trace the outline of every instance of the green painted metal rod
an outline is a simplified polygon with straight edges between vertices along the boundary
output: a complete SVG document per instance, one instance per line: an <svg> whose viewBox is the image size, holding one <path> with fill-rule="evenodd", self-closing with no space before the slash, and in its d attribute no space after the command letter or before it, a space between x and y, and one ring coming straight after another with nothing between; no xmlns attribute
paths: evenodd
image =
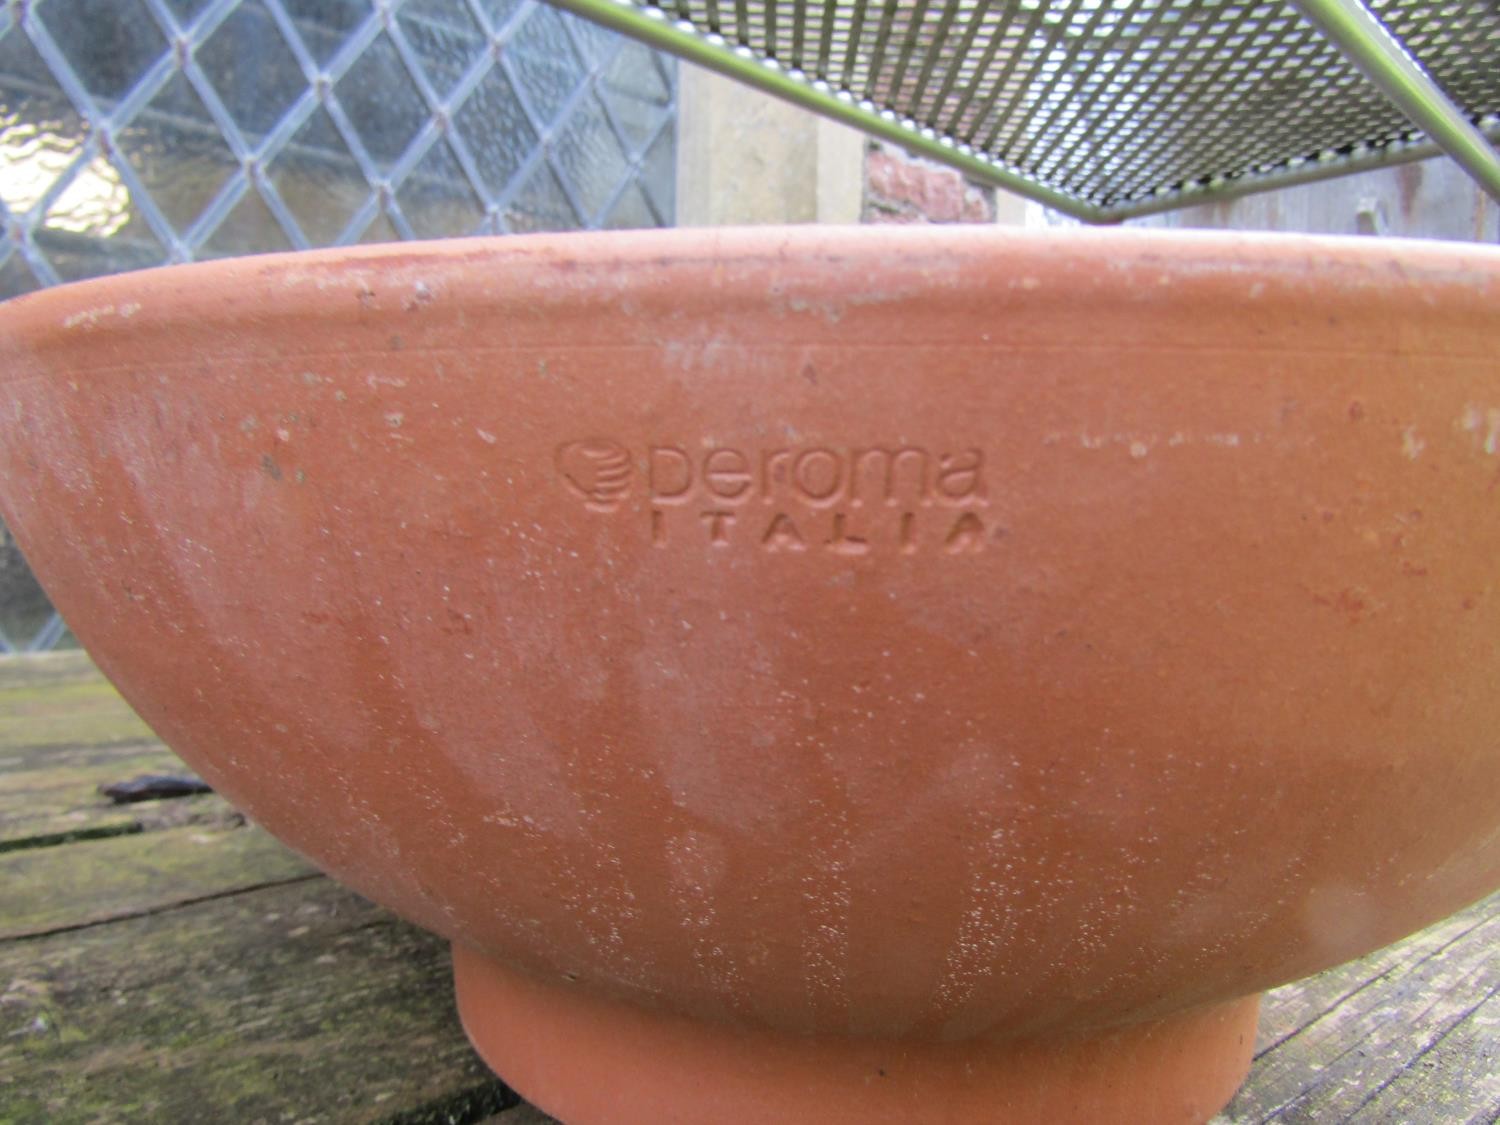
<svg viewBox="0 0 1500 1125"><path fill-rule="evenodd" d="M957 168L981 182L1010 190L1081 220L1100 221L1099 209L1070 195L1055 190L982 157L969 154L897 119L844 99L824 84L793 74L725 44L715 44L695 28L677 23L660 10L644 9L627 0L551 0L554 5L604 25L685 60L719 72L831 118Z"/></svg>
<svg viewBox="0 0 1500 1125"><path fill-rule="evenodd" d="M1293 0L1304 16L1341 50L1367 77L1446 153L1461 165L1488 194L1500 202L1500 154L1418 63L1402 47L1373 13L1357 0Z"/></svg>
<svg viewBox="0 0 1500 1125"><path fill-rule="evenodd" d="M1294 160L1277 171L1221 178L1152 194L1123 204L1100 206L1051 187L988 156L914 126L897 115L859 101L810 76L777 65L640 0L550 0L555 5L660 49L956 168L977 181L1003 188L1087 222L1116 222L1136 216L1324 179L1444 153L1455 159L1487 193L1500 200L1500 154L1360 0L1293 0L1304 16L1426 134L1426 138L1383 147L1361 155Z"/></svg>

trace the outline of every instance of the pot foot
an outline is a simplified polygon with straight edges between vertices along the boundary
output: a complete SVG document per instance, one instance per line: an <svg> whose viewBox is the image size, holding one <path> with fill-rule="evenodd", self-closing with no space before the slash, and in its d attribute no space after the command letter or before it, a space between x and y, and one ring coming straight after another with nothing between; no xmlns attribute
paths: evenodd
<svg viewBox="0 0 1500 1125"><path fill-rule="evenodd" d="M537 983L461 946L453 947L458 1009L468 1036L484 1060L529 1101L570 1125L646 1125L764 1121L823 1125L928 1122L1149 1122L1155 1125L1206 1121L1229 1100L1249 1069L1259 997L1251 997L1085 1038L1035 1043L976 1041L944 1044L786 1037L708 1025Z"/></svg>

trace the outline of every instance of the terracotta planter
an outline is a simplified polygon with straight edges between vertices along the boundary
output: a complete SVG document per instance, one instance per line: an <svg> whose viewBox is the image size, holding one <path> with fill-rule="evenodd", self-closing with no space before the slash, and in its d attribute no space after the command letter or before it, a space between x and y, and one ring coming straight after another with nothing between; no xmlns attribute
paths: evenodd
<svg viewBox="0 0 1500 1125"><path fill-rule="evenodd" d="M1227 1099L1248 1065L1256 992L1387 943L1500 884L1500 379L1500 253L1445 245L1149 234L814 230L566 236L269 257L124 276L41 293L0 309L0 465L5 517L83 643L160 735L246 812L353 887L452 939L465 1024L485 1058L540 1106L572 1121L1201 1120Z"/></svg>

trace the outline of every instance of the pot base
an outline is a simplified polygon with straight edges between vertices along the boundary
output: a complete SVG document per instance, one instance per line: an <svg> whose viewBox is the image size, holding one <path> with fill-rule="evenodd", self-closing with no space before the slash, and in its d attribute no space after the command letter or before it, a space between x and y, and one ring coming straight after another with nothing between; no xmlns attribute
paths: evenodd
<svg viewBox="0 0 1500 1125"><path fill-rule="evenodd" d="M467 1034L482 1058L525 1098L570 1125L658 1125L662 1122L768 1121L825 1125L843 1123L1100 1121L1205 1122L1229 1100L1248 1071L1260 998L1251 997L1089 1037L1039 1043L972 1041L943 1044L841 1039L799 1039L705 1024L584 995L574 989L542 985L464 947L453 947L458 1009Z"/></svg>

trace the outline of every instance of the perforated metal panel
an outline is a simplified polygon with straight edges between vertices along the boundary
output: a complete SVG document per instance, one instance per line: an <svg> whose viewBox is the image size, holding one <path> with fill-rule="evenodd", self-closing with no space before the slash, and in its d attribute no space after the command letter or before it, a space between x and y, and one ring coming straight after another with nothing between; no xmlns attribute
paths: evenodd
<svg viewBox="0 0 1500 1125"><path fill-rule="evenodd" d="M1370 7L1399 42L1403 43L1424 65L1455 102L1475 117L1500 111L1500 4L1493 0L1460 0L1434 3L1429 0L1372 0Z"/></svg>
<svg viewBox="0 0 1500 1125"><path fill-rule="evenodd" d="M1193 200L1195 194L1237 191L1433 153L1411 116L1413 100L1424 128L1443 110L1447 127L1500 133L1500 5L1493 0L1442 3L1378 0L1372 10L1387 26L1344 27L1343 15L1371 15L1353 0L1301 0L1297 3L1211 0L960 0L813 3L733 0L676 0L663 8L624 0L559 0L563 5L729 73L1085 218L1115 219ZM1384 81L1365 54L1408 71ZM1500 159L1493 160L1493 184L1500 184Z"/></svg>
<svg viewBox="0 0 1500 1125"><path fill-rule="evenodd" d="M675 173L675 62L618 34L529 0L13 0L0 13L0 299L63 281L164 263L272 250L477 233L671 224ZM0 524L0 651L54 646L66 633Z"/></svg>

